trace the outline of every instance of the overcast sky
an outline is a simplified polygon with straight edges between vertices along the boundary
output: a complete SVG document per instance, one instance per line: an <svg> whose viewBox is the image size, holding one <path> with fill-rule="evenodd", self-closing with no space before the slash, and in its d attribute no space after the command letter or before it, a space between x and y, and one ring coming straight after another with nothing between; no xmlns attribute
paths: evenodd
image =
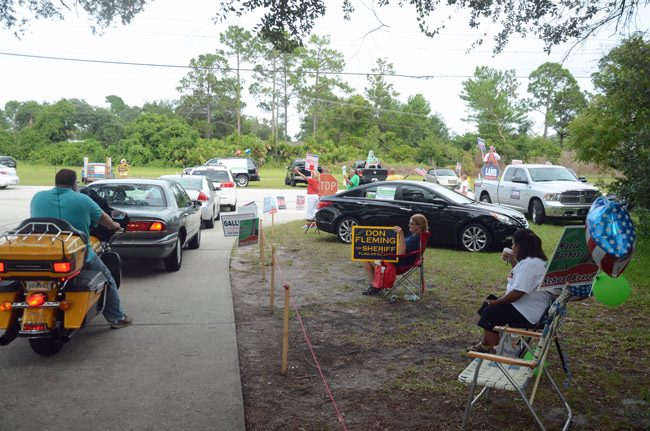
<svg viewBox="0 0 650 431"><path fill-rule="evenodd" d="M144 102L165 99L178 99L177 85L186 72L190 59L218 48L218 35L230 25L238 25L251 30L256 23L254 15L244 19L231 16L228 21L216 24L211 21L220 2L214 0L154 0L127 26L119 25L109 29L101 36L92 36L88 20L71 13L64 22L41 21L33 23L22 40L16 39L7 30L0 30L0 53L128 63L145 63L160 66L142 66L20 57L12 55L0 55L0 108L9 100L55 102L62 98L80 98L95 106L105 106L105 95L119 95L128 104L141 106ZM433 110L442 116L451 130L457 133L476 130L473 124L461 120L467 116L465 104L459 97L462 81L472 76L476 66L486 65L498 69L514 69L520 81L520 97L525 97L529 74L545 61L562 62L574 75L582 89L592 91L590 76L597 68L598 60L621 40L610 31L605 31L577 48L564 60L568 46L557 47L550 56L544 53L542 43L531 38L514 37L503 53L493 57L491 40L483 47L466 52L478 34L469 31L466 18L457 15L447 26L445 32L433 39L423 36L417 27L414 9L392 7L376 8L376 18L369 9L372 2L359 3L351 22L343 20L339 7L341 1L332 1L326 16L318 21L315 31L318 35L330 34L333 48L343 53L346 61L346 72L370 72L378 57L387 58L399 74L437 76L433 79L389 78L405 103L409 95L422 93L429 101ZM367 82L366 77L344 76L346 80L362 95ZM261 115L252 99L248 99L245 114ZM650 19L650 9L645 8L636 21L646 26ZM297 133L297 113L291 120L289 133ZM534 120L539 124L540 117L534 115ZM373 32L381 23L385 26Z"/></svg>

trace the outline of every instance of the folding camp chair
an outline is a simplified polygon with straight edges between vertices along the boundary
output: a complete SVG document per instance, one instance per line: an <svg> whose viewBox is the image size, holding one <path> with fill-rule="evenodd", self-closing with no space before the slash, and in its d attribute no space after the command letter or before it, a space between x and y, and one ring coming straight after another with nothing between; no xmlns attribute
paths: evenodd
<svg viewBox="0 0 650 431"><path fill-rule="evenodd" d="M397 277L395 282L392 287L383 289L382 296L388 298L390 302L397 302L396 289L404 288L411 299L416 300L420 299L423 294L425 289L424 268L424 255L431 233L428 231L420 233L420 238L419 249L403 255L397 255L398 260L410 256L416 256L415 262L410 265L404 265L396 266L396 273Z"/></svg>
<svg viewBox="0 0 650 431"><path fill-rule="evenodd" d="M463 383L470 385L470 391L462 425L464 431L467 427L467 423L471 409L478 401L482 395L488 396L490 389L497 389L517 392L521 397L541 430L546 429L533 407L533 403L539 382L542 374L546 375L553 388L564 404L567 414L567 418L562 430L568 430L573 416L570 406L550 374L545 363L550 347L557 336L557 332L562 319L565 314L566 303L573 293L571 287L567 285L549 308L548 318L541 332L531 331L514 328L502 327L494 328L503 334L508 334L521 337L523 345L533 355L533 359L529 360L497 354L489 354L477 352L467 352L468 357L475 358L465 370L459 375L458 380ZM526 396L525 390L532 380L534 382L530 397ZM538 339L536 347L532 350L526 339ZM483 386L483 390L474 398L475 386ZM539 370L535 377L535 369Z"/></svg>
<svg viewBox="0 0 650 431"><path fill-rule="evenodd" d="M316 233L320 234L320 230L319 230L315 220L307 220L304 233L307 234L311 228L315 233Z"/></svg>

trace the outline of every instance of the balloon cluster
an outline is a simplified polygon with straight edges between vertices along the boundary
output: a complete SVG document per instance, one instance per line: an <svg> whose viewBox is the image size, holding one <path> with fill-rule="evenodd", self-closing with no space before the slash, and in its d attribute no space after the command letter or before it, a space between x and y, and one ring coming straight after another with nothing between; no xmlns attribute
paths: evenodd
<svg viewBox="0 0 650 431"><path fill-rule="evenodd" d="M600 196L594 201L586 218L586 236L587 244L595 263L602 269L594 281L592 292L595 298L600 302L609 306L616 306L624 303L631 293L628 281L621 275L631 260L634 250L636 235L633 223L625 207L619 203Z"/></svg>

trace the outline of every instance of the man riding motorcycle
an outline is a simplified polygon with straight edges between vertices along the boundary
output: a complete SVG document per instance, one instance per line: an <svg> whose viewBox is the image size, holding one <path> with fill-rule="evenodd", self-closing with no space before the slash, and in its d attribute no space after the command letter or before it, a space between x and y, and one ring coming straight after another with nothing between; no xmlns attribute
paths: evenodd
<svg viewBox="0 0 650 431"><path fill-rule="evenodd" d="M59 218L66 221L89 238L91 226L96 223L108 229L115 230L120 229L120 225L114 221L89 197L80 193L76 193L77 177L75 171L68 169L62 169L55 175L55 188L45 191L38 192L32 199L30 206L31 217ZM108 281L108 286L103 314L112 329L118 329L132 324L132 319L125 314L122 309L116 283L110 271L88 244L86 260L84 264L84 268L101 272Z"/></svg>

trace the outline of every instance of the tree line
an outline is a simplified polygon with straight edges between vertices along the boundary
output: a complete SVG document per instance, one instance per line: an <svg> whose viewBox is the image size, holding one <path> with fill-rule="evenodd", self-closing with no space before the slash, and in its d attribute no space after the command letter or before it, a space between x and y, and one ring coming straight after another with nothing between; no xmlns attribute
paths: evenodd
<svg viewBox="0 0 650 431"><path fill-rule="evenodd" d="M618 170L625 175L617 183L620 192L641 202L648 195L646 187L649 100L648 41L641 35L633 35L602 58L593 79L597 94L585 94L569 71L556 63L544 63L531 73L526 95L519 94L514 70L498 70L478 65L473 76L462 83L461 99L467 104L467 121L475 125L477 132L454 135L422 94L408 95L404 100L390 81L396 67L385 58L378 58L361 92L344 81L344 55L330 47L329 37L314 35L302 46L282 51L238 26L232 26L220 35L221 48L190 60L188 72L178 84L179 99L152 101L139 106L129 106L117 95L106 96L107 107L92 106L81 99L64 99L52 104L33 101L9 101L0 112L0 153L44 163L79 165L84 155L100 161L103 157L126 158L132 164L175 166L180 167L201 163L210 157L231 155L238 149L251 148L252 157L263 163L285 163L289 158L301 156L307 151L319 154L323 163L338 163L363 158L371 149L385 161L444 166L461 162L465 171L474 175L480 163L476 146L477 136L496 147L506 163L513 159L530 160L541 157L554 163L563 149L576 149L579 158ZM288 118L294 110L300 114L299 146L293 146L287 133ZM263 118L245 115L244 91L248 91L267 116ZM544 117L544 133L540 136L533 134L529 113L539 111Z"/></svg>

